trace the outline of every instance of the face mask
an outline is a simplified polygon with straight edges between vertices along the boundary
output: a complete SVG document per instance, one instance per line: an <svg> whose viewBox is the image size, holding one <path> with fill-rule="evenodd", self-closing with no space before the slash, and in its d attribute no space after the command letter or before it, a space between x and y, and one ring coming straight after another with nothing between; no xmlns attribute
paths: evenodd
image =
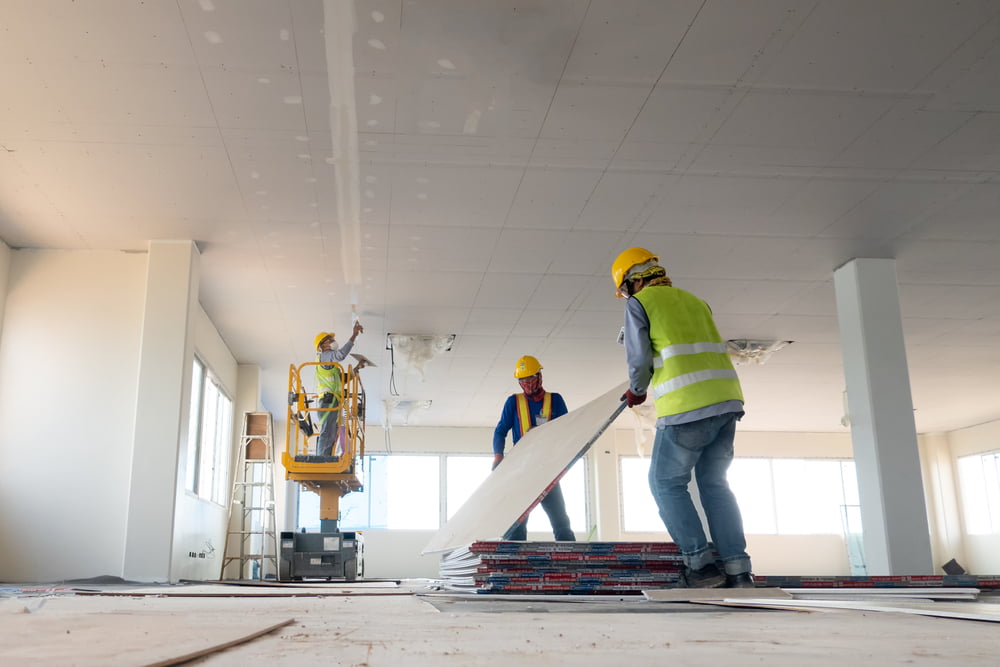
<svg viewBox="0 0 1000 667"><path fill-rule="evenodd" d="M522 379L518 382L525 394L530 397L537 395L542 391L542 380L540 375L536 374L527 378Z"/></svg>

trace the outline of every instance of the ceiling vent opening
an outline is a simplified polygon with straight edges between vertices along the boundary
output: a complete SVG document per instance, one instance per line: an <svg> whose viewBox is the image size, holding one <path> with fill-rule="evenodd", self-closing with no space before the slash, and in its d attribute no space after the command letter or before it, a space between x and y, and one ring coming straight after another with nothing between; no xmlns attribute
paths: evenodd
<svg viewBox="0 0 1000 667"><path fill-rule="evenodd" d="M730 357L735 365L762 365L767 362L774 353L794 342L789 340L762 340L740 339L731 339L726 342Z"/></svg>

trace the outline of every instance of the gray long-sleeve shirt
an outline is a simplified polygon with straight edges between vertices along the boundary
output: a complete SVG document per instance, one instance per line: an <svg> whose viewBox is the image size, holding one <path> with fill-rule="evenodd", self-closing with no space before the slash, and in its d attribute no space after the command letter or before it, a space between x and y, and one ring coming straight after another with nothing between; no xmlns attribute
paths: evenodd
<svg viewBox="0 0 1000 667"><path fill-rule="evenodd" d="M354 341L349 340L343 346L338 347L334 344L331 350L321 351L319 358L319 362L326 364L338 363L344 360L353 348Z"/></svg>

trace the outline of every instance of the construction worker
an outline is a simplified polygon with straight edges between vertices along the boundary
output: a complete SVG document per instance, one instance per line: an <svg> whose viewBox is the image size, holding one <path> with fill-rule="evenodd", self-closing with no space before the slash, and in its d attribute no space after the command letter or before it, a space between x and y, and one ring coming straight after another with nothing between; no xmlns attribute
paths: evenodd
<svg viewBox="0 0 1000 667"><path fill-rule="evenodd" d="M649 483L661 517L673 541L679 546L686 566L679 584L688 587L754 587L740 509L727 481L727 472L734 455L733 445L736 422L744 415L741 385L707 304L693 294L674 287L657 256L644 248L631 248L621 253L613 264L612 274L617 296L627 298L623 333L628 365L629 387L623 398L631 408L644 402L651 384L657 416L656 433L649 471ZM724 569L720 570L688 490L693 469L714 545Z"/></svg>
<svg viewBox="0 0 1000 667"><path fill-rule="evenodd" d="M338 435L340 409L343 399L343 380L340 367L335 364L343 361L350 352L359 333L363 333L363 328L359 321L355 321L351 338L341 347L337 346L335 334L331 332L320 332L314 339L317 354L316 379L320 425L321 430L317 446L317 455L328 457L332 456Z"/></svg>
<svg viewBox="0 0 1000 667"><path fill-rule="evenodd" d="M513 429L513 445L530 429L568 413L564 400L560 394L547 392L542 387L542 366L534 356L523 356L516 362L514 374L523 392L508 397L504 405L501 417L495 429L493 441L494 461L493 470L503 461L507 433ZM560 485L556 483L540 502L549 518L556 541L575 541ZM525 541L527 536L526 521L521 521L504 535L505 540Z"/></svg>

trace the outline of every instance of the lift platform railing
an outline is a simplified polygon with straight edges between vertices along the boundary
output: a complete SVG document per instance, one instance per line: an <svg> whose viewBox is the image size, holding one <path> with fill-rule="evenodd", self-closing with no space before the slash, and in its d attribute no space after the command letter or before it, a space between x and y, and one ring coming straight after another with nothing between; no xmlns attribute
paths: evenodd
<svg viewBox="0 0 1000 667"><path fill-rule="evenodd" d="M356 461L364 456L365 438L365 392L356 368L349 366L345 369L340 363L322 365L337 367L341 374L342 389L337 401L329 408L320 408L320 395L305 388L302 379L304 373L311 379L319 362L307 362L289 367L288 402L286 425L286 446L282 456L282 462L288 473L285 477L299 481L341 479L345 476L353 476ZM329 457L316 456L321 418L328 413L327 419L337 419L339 433L333 455Z"/></svg>

